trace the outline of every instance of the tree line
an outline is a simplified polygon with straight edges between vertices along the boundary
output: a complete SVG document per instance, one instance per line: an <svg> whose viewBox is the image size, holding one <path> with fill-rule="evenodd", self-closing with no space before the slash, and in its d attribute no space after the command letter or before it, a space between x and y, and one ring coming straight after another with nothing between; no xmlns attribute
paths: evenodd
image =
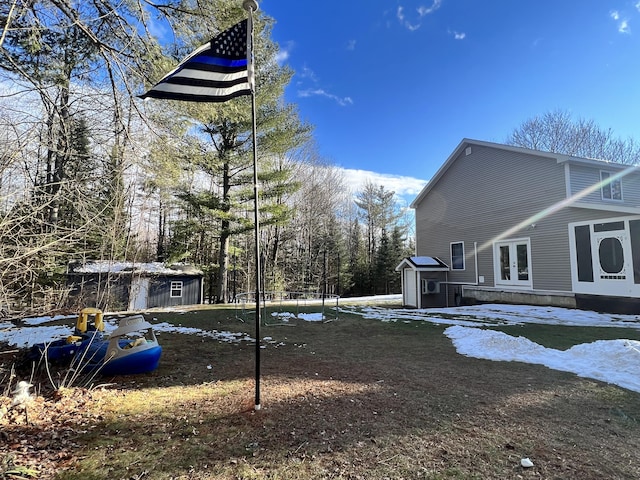
<svg viewBox="0 0 640 480"><path fill-rule="evenodd" d="M249 96L221 104L200 104L137 99L138 95L177 65L179 60L222 31L247 16L238 0L194 0L64 2L56 0L12 1L0 3L0 309L26 309L49 311L75 305L68 296L67 273L69 262L95 260L194 264L204 270L208 301L227 302L252 289L256 275L261 275L264 290L318 292L347 295L399 293L401 280L393 268L414 250L407 217L392 191L370 183L351 193L340 170L321 158L313 142L313 127L300 119L295 105L285 102L284 91L294 72L275 61L280 47L270 38L273 20L259 11L255 19L256 92L259 180L261 272L256 272L253 232L252 121ZM632 139L622 140L588 120L576 120L561 110L528 119L507 138L506 143L535 149L637 164L640 148ZM113 308L107 295L100 308Z"/></svg>
<svg viewBox="0 0 640 480"><path fill-rule="evenodd" d="M366 184L360 192L350 192L340 171L320 157L313 142L313 127L300 119L295 105L285 102L283 93L294 72L276 62L278 47L271 39L272 19L259 12L255 21L256 90L259 180L261 272L256 272L253 255L252 120L249 97L242 97L223 104L200 104L149 100L144 102L136 97L194 49L247 15L238 2L223 0L136 2L105 0L72 3L50 0L34 2L9 1L0 5L0 303L4 310L24 309L49 310L71 306L66 279L68 262L93 260L147 262L190 263L204 270L209 301L230 302L238 293L251 290L256 274L261 275L265 290L322 292L346 295L400 292L399 278L393 267L413 249L406 220L394 193L380 185Z"/></svg>

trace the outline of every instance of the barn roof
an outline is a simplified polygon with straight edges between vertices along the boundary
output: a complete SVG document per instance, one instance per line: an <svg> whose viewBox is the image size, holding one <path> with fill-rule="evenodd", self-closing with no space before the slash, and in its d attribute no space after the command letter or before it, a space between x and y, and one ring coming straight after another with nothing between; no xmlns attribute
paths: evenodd
<svg viewBox="0 0 640 480"><path fill-rule="evenodd" d="M76 262L69 263L69 273L80 274L98 274L103 273L130 274L134 273L138 274L172 276L173 275L185 275L202 276L204 273L193 265L177 264L167 265L161 262L126 262L104 261L88 261L84 263Z"/></svg>

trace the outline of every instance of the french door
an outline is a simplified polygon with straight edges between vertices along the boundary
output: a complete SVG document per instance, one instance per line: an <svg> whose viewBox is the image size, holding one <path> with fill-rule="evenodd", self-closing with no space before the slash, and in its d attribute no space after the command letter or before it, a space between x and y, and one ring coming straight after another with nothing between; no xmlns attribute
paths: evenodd
<svg viewBox="0 0 640 480"><path fill-rule="evenodd" d="M494 246L495 271L496 285L532 287L530 252L530 243L528 239L522 239L498 242Z"/></svg>

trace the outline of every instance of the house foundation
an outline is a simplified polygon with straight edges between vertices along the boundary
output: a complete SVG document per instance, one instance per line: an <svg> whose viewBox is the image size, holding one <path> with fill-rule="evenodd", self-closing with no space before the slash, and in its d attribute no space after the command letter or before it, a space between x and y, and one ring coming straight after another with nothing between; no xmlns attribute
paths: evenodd
<svg viewBox="0 0 640 480"><path fill-rule="evenodd" d="M577 303L574 293L564 292L543 291L537 290L535 292L529 291L524 291L486 287L474 286L464 286L463 293L463 303L495 303L518 304L545 306L551 306L569 308L577 308Z"/></svg>

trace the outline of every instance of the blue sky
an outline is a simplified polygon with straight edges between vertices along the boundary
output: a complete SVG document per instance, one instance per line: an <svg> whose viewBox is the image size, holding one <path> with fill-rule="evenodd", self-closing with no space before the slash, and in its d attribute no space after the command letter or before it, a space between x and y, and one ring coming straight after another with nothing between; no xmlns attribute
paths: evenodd
<svg viewBox="0 0 640 480"><path fill-rule="evenodd" d="M464 137L503 143L509 133L527 119L559 108L579 118L593 119L601 128L610 128L618 136L640 138L640 0L488 0L325 0L321 1L261 0L260 9L276 21L272 36L281 48L281 60L297 72L286 92L287 101L297 104L302 118L315 126L315 136L321 154L338 167L385 175L391 189L414 188L410 178L427 181Z"/></svg>

